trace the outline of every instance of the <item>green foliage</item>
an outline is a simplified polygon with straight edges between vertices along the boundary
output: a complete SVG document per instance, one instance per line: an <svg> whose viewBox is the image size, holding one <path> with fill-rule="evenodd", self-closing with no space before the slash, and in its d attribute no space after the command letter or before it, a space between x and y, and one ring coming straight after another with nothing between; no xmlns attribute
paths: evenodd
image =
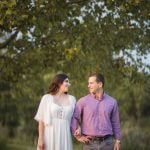
<svg viewBox="0 0 150 150"><path fill-rule="evenodd" d="M87 94L87 83L88 75L92 72L99 72L103 73L106 79L106 83L105 90L111 95L115 97L118 101L120 112L121 120L129 120L133 118L138 121L145 117L150 115L149 94L149 68L149 64L146 66L142 61L142 57L146 56L150 52L149 33L149 1L137 0L121 1L117 0L113 1L109 0L80 0L67 1L57 0L40 0L36 1L26 0L12 0L8 1L4 0L0 3L0 93L0 122L3 126L7 127L9 136L17 136L26 140L28 136L33 139L36 134L36 127L33 118L37 109L41 96L47 92L48 86L51 79L56 73L65 72L70 76L71 86L71 94L76 96L77 99L86 94ZM134 51L137 55L135 60ZM128 139L125 141L130 145Z"/></svg>
<svg viewBox="0 0 150 150"><path fill-rule="evenodd" d="M0 149L4 150L8 150L7 141L7 140L1 137L0 138Z"/></svg>
<svg viewBox="0 0 150 150"><path fill-rule="evenodd" d="M3 127L0 125L1 134L0 135L0 149L3 150L9 150L8 145L8 138L7 140L8 133L7 128Z"/></svg>
<svg viewBox="0 0 150 150"><path fill-rule="evenodd" d="M150 102L149 104L150 98L150 93L149 95L150 87L150 78L149 75L146 79L146 81L144 89L145 92L144 93L143 99L141 103L141 110L142 116L146 116L146 117L150 116L150 108L149 110L150 106Z"/></svg>
<svg viewBox="0 0 150 150"><path fill-rule="evenodd" d="M141 128L136 122L136 124L131 121L129 122L124 123L122 133L123 134L121 148L123 150L149 150L149 146L150 142L149 140L150 136L149 131L148 124L147 127L143 127Z"/></svg>

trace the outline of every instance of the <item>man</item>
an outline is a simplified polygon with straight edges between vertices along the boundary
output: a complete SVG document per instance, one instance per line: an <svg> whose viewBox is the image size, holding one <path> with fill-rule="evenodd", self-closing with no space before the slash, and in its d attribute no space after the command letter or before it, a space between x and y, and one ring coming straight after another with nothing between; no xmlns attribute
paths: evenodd
<svg viewBox="0 0 150 150"><path fill-rule="evenodd" d="M77 102L74 113L72 119L71 125L71 129L73 134L77 140L83 143L83 150L120 150L120 142L121 136L120 125L118 107L116 100L104 92L104 78L102 74L93 74L89 76L88 82L88 86L90 94L87 95L83 97ZM81 135L77 129L79 125L81 128ZM113 138L115 139L115 143L113 142Z"/></svg>

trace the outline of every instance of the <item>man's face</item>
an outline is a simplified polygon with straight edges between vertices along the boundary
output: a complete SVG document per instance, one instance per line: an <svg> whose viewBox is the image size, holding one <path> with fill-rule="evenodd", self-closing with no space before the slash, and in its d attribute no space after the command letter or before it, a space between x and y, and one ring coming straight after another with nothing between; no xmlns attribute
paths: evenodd
<svg viewBox="0 0 150 150"><path fill-rule="evenodd" d="M96 79L96 77L94 76L90 77L89 76L88 82L88 86L90 94L91 93L95 93L99 91L102 87L102 83L101 82L97 82Z"/></svg>

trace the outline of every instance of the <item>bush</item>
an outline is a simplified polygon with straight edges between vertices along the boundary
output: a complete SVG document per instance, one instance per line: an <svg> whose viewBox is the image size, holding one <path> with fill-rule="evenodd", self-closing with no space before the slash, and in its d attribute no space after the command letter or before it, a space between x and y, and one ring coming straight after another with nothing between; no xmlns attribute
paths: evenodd
<svg viewBox="0 0 150 150"><path fill-rule="evenodd" d="M139 126L135 124L127 124L129 125L125 125L123 128L122 135L123 133L122 137L122 141L121 148L123 150L149 150L150 140L149 141L150 137L149 127L144 127L144 128Z"/></svg>
<svg viewBox="0 0 150 150"><path fill-rule="evenodd" d="M0 132L1 130L0 139L0 150L8 150L8 146L7 133L7 129L1 126L0 127Z"/></svg>

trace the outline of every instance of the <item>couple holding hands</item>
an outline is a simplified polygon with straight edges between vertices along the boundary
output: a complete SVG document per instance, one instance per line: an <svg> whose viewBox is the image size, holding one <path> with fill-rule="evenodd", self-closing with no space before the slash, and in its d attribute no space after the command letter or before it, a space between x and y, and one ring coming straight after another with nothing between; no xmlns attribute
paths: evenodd
<svg viewBox="0 0 150 150"><path fill-rule="evenodd" d="M83 150L120 150L120 146L121 134L120 127L119 114L117 102L114 98L105 93L104 88L104 83L105 83L103 74L95 73L89 76L88 80L88 84L89 94L81 98L77 102L74 96L68 94L68 92L70 85L68 76L64 74L57 74L53 79L49 87L48 93L43 96L40 103L36 114L34 119L38 121L38 137L37 150L73 150L72 141L72 134L79 142L83 143Z"/></svg>

